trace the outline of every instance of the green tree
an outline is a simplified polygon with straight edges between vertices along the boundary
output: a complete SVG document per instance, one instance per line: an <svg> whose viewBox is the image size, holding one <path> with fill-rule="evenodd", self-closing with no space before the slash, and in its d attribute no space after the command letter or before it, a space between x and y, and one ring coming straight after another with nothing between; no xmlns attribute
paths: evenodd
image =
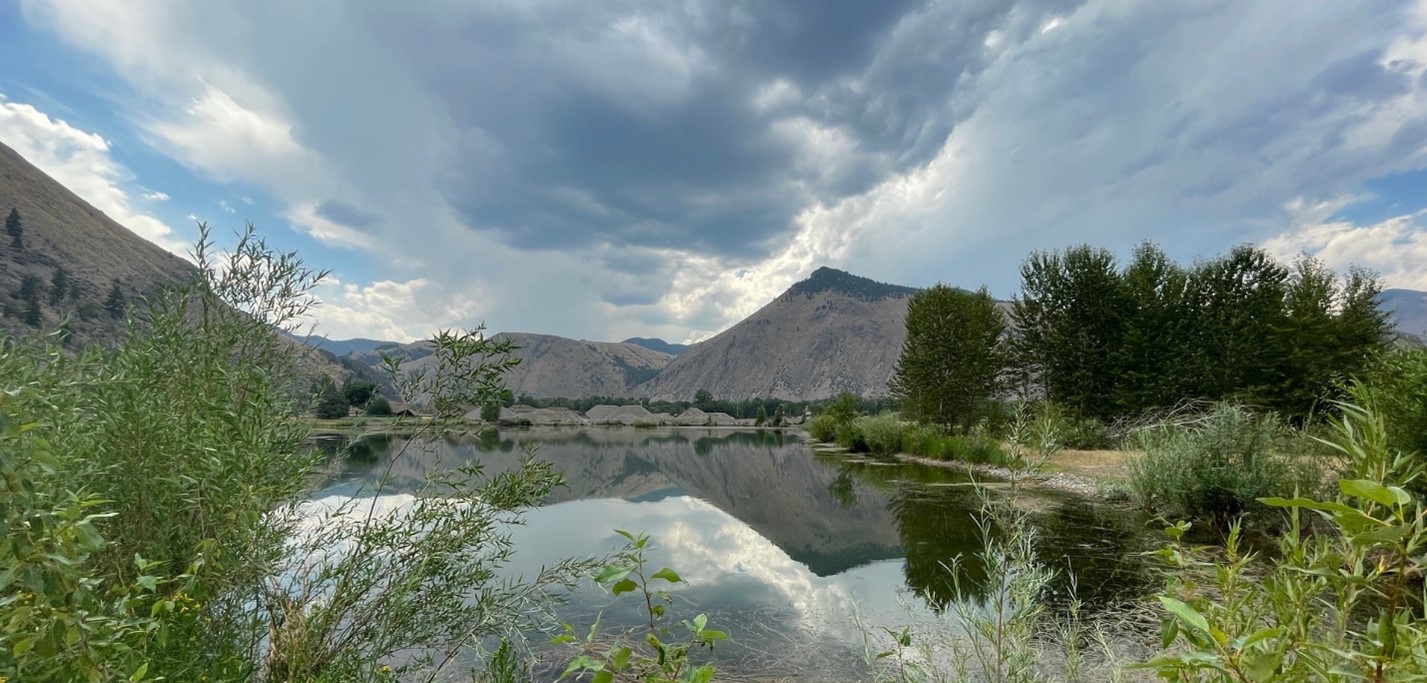
<svg viewBox="0 0 1427 683"><path fill-rule="evenodd" d="M377 386L373 383L357 379L348 379L341 388L341 393L349 406L362 407L366 405L377 392Z"/></svg>
<svg viewBox="0 0 1427 683"><path fill-rule="evenodd" d="M339 419L348 415L349 403L335 384L329 377L324 376L318 380L316 389L313 396L312 409L315 416L320 419Z"/></svg>
<svg viewBox="0 0 1427 683"><path fill-rule="evenodd" d="M49 302L51 306L57 306L61 301L70 287L68 275L62 266L57 268L52 275Z"/></svg>
<svg viewBox="0 0 1427 683"><path fill-rule="evenodd" d="M909 302L906 320L906 339L889 388L891 396L901 402L904 416L920 421L944 425L969 424L983 407L998 391L1006 363L1002 340L1007 326L1004 317L985 287L974 294L939 284L916 293Z"/></svg>
<svg viewBox="0 0 1427 683"><path fill-rule="evenodd" d="M703 410L711 410L715 400L711 392L705 389L701 389L695 392L693 404Z"/></svg>
<svg viewBox="0 0 1427 683"><path fill-rule="evenodd" d="M764 426L764 424L768 422L768 415L765 408L759 405L755 419L754 425L759 427Z"/></svg>
<svg viewBox="0 0 1427 683"><path fill-rule="evenodd" d="M393 415L393 411L389 401L384 396L377 394L370 399L365 405L364 413L369 416L389 416Z"/></svg>
<svg viewBox="0 0 1427 683"><path fill-rule="evenodd" d="M1280 385L1278 356L1283 353L1283 329L1289 326L1285 303L1290 272L1263 250L1250 245L1240 245L1221 258L1200 264L1191 274L1188 288L1194 303L1188 315L1192 331L1179 346L1190 345L1194 364L1185 370L1192 383L1189 395L1212 400L1236 397L1252 402L1270 403Z"/></svg>
<svg viewBox="0 0 1427 683"><path fill-rule="evenodd" d="M482 405L481 414L481 418L482 422L493 424L500 421L501 403L492 401Z"/></svg>
<svg viewBox="0 0 1427 683"><path fill-rule="evenodd" d="M23 229L21 216L16 208L12 208L6 219L6 233L11 237L11 246L17 250L23 249Z"/></svg>
<svg viewBox="0 0 1427 683"><path fill-rule="evenodd" d="M112 283L111 289L105 301L104 307L111 317L120 318L124 316L127 306L127 301L117 281Z"/></svg>
<svg viewBox="0 0 1427 683"><path fill-rule="evenodd" d="M1149 408L1171 405L1185 396L1183 367L1192 352L1184 348L1187 273L1154 244L1144 243L1136 249L1122 276L1127 303L1115 390L1114 405L1118 412L1131 413Z"/></svg>
<svg viewBox="0 0 1427 683"><path fill-rule="evenodd" d="M1119 353L1124 341L1125 319L1131 305L1113 255L1106 250L1079 245L1062 253L1034 252L1022 266L1022 292L1013 302L1011 317L1019 334L1014 348L1021 375L1043 387L1049 399L1070 407L1085 416L1104 417L1113 414L1115 385L1120 376Z"/></svg>
<svg viewBox="0 0 1427 683"><path fill-rule="evenodd" d="M41 281L37 276L27 275L22 280L18 295L24 305L21 317L24 322L32 327L39 327L42 323L42 312L40 298Z"/></svg>
<svg viewBox="0 0 1427 683"><path fill-rule="evenodd" d="M778 427L783 427L786 423L786 419L784 407L782 403L780 403L776 406L772 421L773 426Z"/></svg>

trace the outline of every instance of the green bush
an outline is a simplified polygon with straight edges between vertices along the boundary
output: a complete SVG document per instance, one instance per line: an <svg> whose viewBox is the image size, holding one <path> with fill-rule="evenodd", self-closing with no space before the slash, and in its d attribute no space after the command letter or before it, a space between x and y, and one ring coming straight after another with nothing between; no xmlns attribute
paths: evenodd
<svg viewBox="0 0 1427 683"><path fill-rule="evenodd" d="M1427 455L1427 349L1414 348L1398 350L1379 359L1354 392L1365 403L1369 404L1377 417L1383 421L1390 447L1402 452ZM1427 493L1427 479L1419 479L1411 484L1418 493Z"/></svg>
<svg viewBox="0 0 1427 683"><path fill-rule="evenodd" d="M904 426L902 433L901 452L926 457L934 457L930 451L932 443L944 434L942 430L933 425L915 423Z"/></svg>
<svg viewBox="0 0 1427 683"><path fill-rule="evenodd" d="M824 413L808 420L804 428L812 438L817 441L827 443L835 441L839 422L834 416Z"/></svg>
<svg viewBox="0 0 1427 683"><path fill-rule="evenodd" d="M837 444L851 452L860 453L869 451L863 431L850 421L837 424L835 431L835 440Z"/></svg>
<svg viewBox="0 0 1427 683"><path fill-rule="evenodd" d="M394 414L389 401L383 396L379 394L370 399L365 406L365 414L369 416L390 416Z"/></svg>
<svg viewBox="0 0 1427 683"><path fill-rule="evenodd" d="M859 432L868 452L885 457L894 455L901 450L903 435L903 427L897 415L893 413L885 413L878 416L865 416L854 419L851 423L852 428Z"/></svg>
<svg viewBox="0 0 1427 683"><path fill-rule="evenodd" d="M1144 433L1141 438L1145 455L1130 464L1130 486L1132 496L1139 505L1172 517L1209 519L1223 526L1252 509L1257 498L1275 495L1294 495L1297 488L1305 495L1318 489L1312 466L1300 467L1277 451L1283 428L1274 416L1257 415L1240 406L1221 404L1196 427L1166 427Z"/></svg>
<svg viewBox="0 0 1427 683"><path fill-rule="evenodd" d="M946 437L947 458L974 464L988 464L1003 466L1007 463L1008 457L998 442L994 439L982 434L966 434Z"/></svg>

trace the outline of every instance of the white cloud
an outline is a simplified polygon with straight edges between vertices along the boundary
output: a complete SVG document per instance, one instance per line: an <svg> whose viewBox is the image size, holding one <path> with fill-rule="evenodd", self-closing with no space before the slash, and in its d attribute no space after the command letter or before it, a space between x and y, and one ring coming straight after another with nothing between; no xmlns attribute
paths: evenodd
<svg viewBox="0 0 1427 683"><path fill-rule="evenodd" d="M453 292L422 278L401 282L384 280L365 285L344 283L334 278L320 285L315 292L321 303L311 314L316 324L314 334L333 339L365 337L405 342L429 337L437 330L454 326L452 321L467 320L477 312L477 300L487 300L490 294L469 290Z"/></svg>
<svg viewBox="0 0 1427 683"><path fill-rule="evenodd" d="M671 11L621 8L587 15L536 5L444 6L423 15L332 3L298 16L237 2L25 0L26 17L106 61L138 93L130 113L160 149L205 175L266 190L295 228L329 246L361 249L380 256L374 285L328 292L341 333L426 335L431 325L466 324L478 313L507 328L592 337L644 334L701 339L747 315L820 264L918 286L941 280L1010 294L1026 252L1087 241L1122 250L1152 238L1181 260L1219 252L1234 242L1261 241L1364 259L1401 283L1419 282L1405 259L1415 254L1422 218L1357 227L1282 213L1294 197L1313 207L1359 191L1367 180L1427 165L1427 1L1411 6L1359 3L1133 3L1093 0L1063 10L1023 1L984 16L944 3L919 8L876 37L865 58L820 81L776 45L745 43L758 19L746 10L721 33L700 33L718 19L690 1ZM530 239L539 248L509 248L486 229L522 230L519 215L500 226L450 206L503 180L524 161L553 166L549 205L535 202L533 212L575 209L606 236L619 224L670 226L681 216L625 215L600 184L604 167L642 161L622 143L647 129L674 130L679 142L703 132L685 121L658 117L706 94L731 98L761 118L732 138L785 168L793 181L758 190L796 201L791 214L749 212L749 221L792 222L750 233L759 253L723 257L702 251L697 233L652 247L603 238L567 245ZM574 168L559 154L560 136L587 142L611 129L567 107L571 97L593 91L608 108L633 113L624 136ZM321 218L315 207L334 199L380 212L388 220L361 231ZM688 174L738 173L688 151ZM654 292L653 303L609 304L610 294ZM449 292L482 291L478 306L450 305ZM742 199L710 195L683 206L698 208ZM657 192L625 203L659 206ZM507 118L531 123L505 131ZM366 317L358 306L387 307ZM1394 262L1380 245L1404 252Z"/></svg>
<svg viewBox="0 0 1427 683"><path fill-rule="evenodd" d="M111 157L109 143L102 136L75 128L65 121L52 118L30 105L11 101L0 94L0 129L5 143L34 165L117 222L149 241L175 254L186 257L190 244L177 236L162 220L134 208L128 189L128 171ZM152 199L148 193L143 198Z"/></svg>
<svg viewBox="0 0 1427 683"><path fill-rule="evenodd" d="M1378 273L1387 287L1427 290L1427 215L1427 211L1392 217L1374 224L1360 225L1349 221L1327 219L1349 201L1342 200L1309 205L1298 201L1287 207L1294 220L1289 230L1263 241L1262 246L1279 257L1287 259L1303 253L1313 255L1335 270L1343 272L1351 266L1367 268Z"/></svg>
<svg viewBox="0 0 1427 683"><path fill-rule="evenodd" d="M279 111L271 96L264 94L256 99L268 101L262 109L237 101L230 93L215 85L205 84L201 93L190 101L187 107L169 119L152 122L146 128L172 156L195 168L224 181L260 178L282 168L285 177L308 173L320 173L320 162L296 140L292 123ZM259 88L248 86L247 91L256 92Z"/></svg>
<svg viewBox="0 0 1427 683"><path fill-rule="evenodd" d="M162 191L146 190L142 190L141 197L146 200L151 201L161 202L169 200L170 196Z"/></svg>

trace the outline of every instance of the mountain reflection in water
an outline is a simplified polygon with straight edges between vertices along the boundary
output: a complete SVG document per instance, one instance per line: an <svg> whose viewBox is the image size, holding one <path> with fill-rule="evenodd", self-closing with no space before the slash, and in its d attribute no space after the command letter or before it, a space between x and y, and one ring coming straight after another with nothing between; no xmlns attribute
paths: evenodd
<svg viewBox="0 0 1427 683"><path fill-rule="evenodd" d="M804 441L779 431L596 428L519 430L414 444L399 436L368 437L350 444L350 456L332 472L316 497L361 495L390 464L391 479L382 496L414 493L431 473L478 459L490 474L520 465L527 444L539 444L537 458L549 461L567 480L513 532L518 547L511 571L527 574L561 557L605 554L623 545L614 528L646 532L658 543L649 560L654 566L674 566L689 583L677 589L676 613L701 611L736 638L733 648L720 648L720 659L744 667L771 667L769 637L779 639L777 649L798 651L845 671L861 659L862 641L857 619L869 628L902 624L940 609L956 597L956 585L973 592L985 577L976 555L982 544L976 518L980 502L966 475L952 470L815 454ZM1091 611L1137 597L1150 586L1140 555L1145 535L1140 520L1121 511L1106 511L1066 496L1030 497L1042 560L1061 571L1052 599L1068 594L1067 568L1075 573L1077 595ZM592 587L573 596L562 617L604 611L606 622L638 624L638 615ZM323 440L324 448L340 449L344 441Z"/></svg>

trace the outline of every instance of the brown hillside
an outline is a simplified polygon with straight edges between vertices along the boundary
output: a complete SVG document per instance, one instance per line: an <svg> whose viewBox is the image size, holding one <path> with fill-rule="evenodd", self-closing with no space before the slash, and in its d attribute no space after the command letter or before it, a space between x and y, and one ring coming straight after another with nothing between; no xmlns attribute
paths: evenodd
<svg viewBox="0 0 1427 683"><path fill-rule="evenodd" d="M734 400L755 397L801 400L826 399L846 390L864 396L884 396L905 338L905 319L908 301L915 289L884 284L823 267L735 326L676 357L642 392L657 400L690 400L698 390L708 390L716 397Z"/></svg>
<svg viewBox="0 0 1427 683"><path fill-rule="evenodd" d="M0 144L0 218L8 216L12 208L19 210L23 228L23 249L14 249L9 236L0 232L0 312L0 331L16 336L54 328L67 316L73 344L116 341L123 332L123 320L105 311L104 304L115 282L128 300L148 295L163 287L187 281L198 273L195 267L127 230L21 157L7 146ZM37 329L21 319L25 303L17 296L26 275L39 279L42 321ZM54 272L62 267L73 288L56 301L51 298Z"/></svg>

